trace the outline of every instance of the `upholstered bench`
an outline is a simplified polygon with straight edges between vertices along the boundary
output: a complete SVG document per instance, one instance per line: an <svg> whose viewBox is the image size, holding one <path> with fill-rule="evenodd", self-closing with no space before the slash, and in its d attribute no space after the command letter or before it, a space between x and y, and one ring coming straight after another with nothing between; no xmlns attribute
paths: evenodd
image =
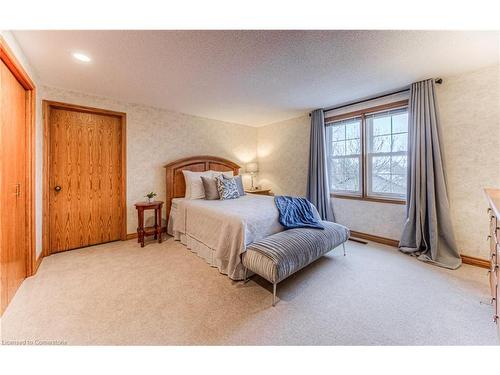
<svg viewBox="0 0 500 375"><path fill-rule="evenodd" d="M248 271L254 272L273 284L273 306L275 306L276 300L276 285L289 276L308 265L339 245L343 245L345 254L345 243L348 239L350 234L349 229L341 225L332 222L322 221L324 229L301 228L285 230L250 244L242 255L242 263L245 268L245 282Z"/></svg>

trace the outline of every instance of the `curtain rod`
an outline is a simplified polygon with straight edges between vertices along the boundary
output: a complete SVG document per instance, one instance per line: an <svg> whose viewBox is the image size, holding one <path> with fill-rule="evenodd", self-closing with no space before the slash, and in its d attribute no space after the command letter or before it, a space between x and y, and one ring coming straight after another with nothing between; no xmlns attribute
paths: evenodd
<svg viewBox="0 0 500 375"><path fill-rule="evenodd" d="M409 86L408 88L400 89L383 94L378 95L373 97L371 97L354 102L352 102L336 106L323 109L323 113L324 112L335 110L354 105L370 101L389 96L408 91L410 90ZM443 82L442 78L437 78L436 80L435 78L435 83L440 84ZM309 113L309 116L311 116L311 113Z"/></svg>

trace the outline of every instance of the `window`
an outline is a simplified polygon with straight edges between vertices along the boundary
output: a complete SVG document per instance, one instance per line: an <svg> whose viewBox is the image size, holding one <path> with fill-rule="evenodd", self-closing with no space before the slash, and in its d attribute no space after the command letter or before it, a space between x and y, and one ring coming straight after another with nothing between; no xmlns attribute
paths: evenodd
<svg viewBox="0 0 500 375"><path fill-rule="evenodd" d="M328 165L330 180L330 187L332 191L341 192L347 194L361 194L361 122L361 118L354 118L343 121L338 121L328 127L331 139L327 144L331 148L328 152L330 159Z"/></svg>
<svg viewBox="0 0 500 375"><path fill-rule="evenodd" d="M399 109L399 110L384 112L366 116L367 146L367 195L370 196L405 198L406 194L407 169L408 118L406 109Z"/></svg>
<svg viewBox="0 0 500 375"><path fill-rule="evenodd" d="M359 112L326 119L326 132L329 182L331 191L334 195L362 199L370 199L396 201L401 204L406 198L407 173L408 157L408 120L407 107L398 102L394 105L384 106L384 110L379 107ZM395 109L386 109L390 107Z"/></svg>

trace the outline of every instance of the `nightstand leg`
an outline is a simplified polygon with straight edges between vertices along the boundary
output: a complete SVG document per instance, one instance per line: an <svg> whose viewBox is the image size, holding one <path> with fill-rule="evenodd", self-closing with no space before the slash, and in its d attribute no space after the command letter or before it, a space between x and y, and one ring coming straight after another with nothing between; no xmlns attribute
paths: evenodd
<svg viewBox="0 0 500 375"><path fill-rule="evenodd" d="M155 229L154 238L156 241L158 238L158 229L157 231L158 225L158 220L157 209L154 210L155 216L154 221L155 219L154 225Z"/></svg>
<svg viewBox="0 0 500 375"><path fill-rule="evenodd" d="M155 213L156 215L157 228L158 240L159 243L162 243L162 207L160 206L156 211Z"/></svg>
<svg viewBox="0 0 500 375"><path fill-rule="evenodd" d="M144 212L141 208L138 212L138 217L139 221L138 226L138 242L141 243L141 247L144 247Z"/></svg>

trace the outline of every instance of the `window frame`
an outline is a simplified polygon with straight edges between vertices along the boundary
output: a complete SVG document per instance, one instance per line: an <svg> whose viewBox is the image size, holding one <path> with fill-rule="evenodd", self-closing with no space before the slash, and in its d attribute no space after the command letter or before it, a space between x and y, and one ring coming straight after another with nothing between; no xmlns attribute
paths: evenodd
<svg viewBox="0 0 500 375"><path fill-rule="evenodd" d="M330 123L359 117L361 118L360 133L360 141L361 153L360 158L361 164L360 173L361 181L360 185L361 189L361 194L357 193L343 192L331 192L329 196L344 199L350 199L395 204L406 205L406 199L397 198L388 196L387 197L376 195L376 196L368 194L368 166L367 141L366 116L381 112L403 108L408 108L408 99L394 102L354 111L343 114L325 118L324 123L325 129Z"/></svg>

